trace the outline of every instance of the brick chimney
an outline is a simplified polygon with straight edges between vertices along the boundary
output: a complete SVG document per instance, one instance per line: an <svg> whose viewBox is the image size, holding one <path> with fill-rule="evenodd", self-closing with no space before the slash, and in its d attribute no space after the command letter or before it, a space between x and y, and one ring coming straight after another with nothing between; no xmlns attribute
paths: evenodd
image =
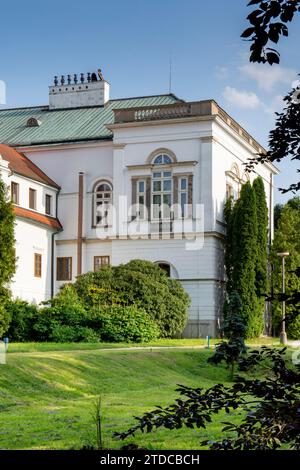
<svg viewBox="0 0 300 470"><path fill-rule="evenodd" d="M100 68L96 73L84 73L69 75L55 76L53 85L49 87L49 109L57 109L72 108L94 106L103 106L109 99L109 84L103 77L101 70Z"/></svg>

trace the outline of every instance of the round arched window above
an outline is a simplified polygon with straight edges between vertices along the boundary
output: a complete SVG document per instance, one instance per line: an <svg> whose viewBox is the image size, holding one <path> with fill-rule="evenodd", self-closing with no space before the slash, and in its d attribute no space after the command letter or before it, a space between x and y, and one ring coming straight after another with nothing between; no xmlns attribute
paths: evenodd
<svg viewBox="0 0 300 470"><path fill-rule="evenodd" d="M112 185L107 181L103 181L95 184L93 203L94 204L93 225L96 226L99 224L104 225L108 225L108 220L110 216L111 212L112 201L113 191Z"/></svg>
<svg viewBox="0 0 300 470"><path fill-rule="evenodd" d="M153 163L155 165L168 165L172 163L173 161L171 157L169 155L165 154L161 154L159 155L158 155L154 158Z"/></svg>
<svg viewBox="0 0 300 470"><path fill-rule="evenodd" d="M96 192L99 192L112 191L112 188L110 184L106 183L102 183L98 185L96 189Z"/></svg>
<svg viewBox="0 0 300 470"><path fill-rule="evenodd" d="M171 268L170 264L163 262L158 262L157 265L166 273L168 277L171 277Z"/></svg>

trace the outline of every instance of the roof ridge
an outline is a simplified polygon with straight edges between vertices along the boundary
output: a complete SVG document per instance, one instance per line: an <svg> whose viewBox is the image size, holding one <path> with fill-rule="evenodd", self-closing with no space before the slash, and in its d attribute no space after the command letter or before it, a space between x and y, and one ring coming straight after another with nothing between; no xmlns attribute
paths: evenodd
<svg viewBox="0 0 300 470"><path fill-rule="evenodd" d="M180 98L179 98L173 93L163 93L161 94L147 95L128 97L122 98L110 99L109 102L120 101L130 100L139 99L149 98L162 97L166 96L175 98L176 100L184 102L184 100Z"/></svg>
<svg viewBox="0 0 300 470"><path fill-rule="evenodd" d="M0 112L3 111L17 110L34 109L43 109L51 111L55 111L72 109L91 108L100 108L106 106L104 105L77 106L73 108L60 108L51 110L49 109L49 105L36 105L34 106L19 106L8 108L0 108ZM172 97L179 101L184 102L186 101L178 97L173 93L163 93L161 94L147 95L118 98L110 99L107 103L119 101L126 101L130 100L150 98L161 97L167 96L168 97Z"/></svg>
<svg viewBox="0 0 300 470"><path fill-rule="evenodd" d="M35 109L39 108L48 109L49 107L49 105L37 105L35 106L24 106L8 108L0 108L0 112L3 111L17 110L26 109Z"/></svg>

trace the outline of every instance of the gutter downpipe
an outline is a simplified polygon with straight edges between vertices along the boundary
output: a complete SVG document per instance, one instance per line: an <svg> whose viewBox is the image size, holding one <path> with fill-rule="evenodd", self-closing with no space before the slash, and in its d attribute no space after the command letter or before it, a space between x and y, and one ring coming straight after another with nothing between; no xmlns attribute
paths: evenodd
<svg viewBox="0 0 300 470"><path fill-rule="evenodd" d="M56 235L62 231L63 230L62 228L52 233L51 238L51 298L55 297L54 296L54 274L55 264L54 266L55 260L54 254L55 242L55 235ZM55 214L56 212L56 217L57 219L58 207L58 198L60 191L59 189L56 194L56 207Z"/></svg>
<svg viewBox="0 0 300 470"><path fill-rule="evenodd" d="M77 243L77 274L78 276L82 274L82 261L83 231L83 180L84 174L83 172L79 172L78 183L78 220Z"/></svg>

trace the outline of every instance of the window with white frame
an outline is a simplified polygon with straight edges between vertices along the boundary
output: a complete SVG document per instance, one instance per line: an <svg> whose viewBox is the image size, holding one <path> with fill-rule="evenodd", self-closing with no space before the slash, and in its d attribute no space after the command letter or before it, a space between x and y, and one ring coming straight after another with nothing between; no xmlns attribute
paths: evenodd
<svg viewBox="0 0 300 470"><path fill-rule="evenodd" d="M166 219L170 218L171 214L172 199L172 190L173 186L172 179L172 171L164 169L164 166L170 165L173 163L173 159L169 155L165 154L159 154L153 159L153 163L155 167L152 174L152 219Z"/></svg>
<svg viewBox="0 0 300 470"><path fill-rule="evenodd" d="M143 179L137 181L137 194L136 198L137 212L137 218L140 219L145 219L146 213L145 215L146 197L146 181Z"/></svg>
<svg viewBox="0 0 300 470"><path fill-rule="evenodd" d="M170 218L171 213L172 199L172 171L163 171L153 171L152 180L152 219L165 219Z"/></svg>
<svg viewBox="0 0 300 470"><path fill-rule="evenodd" d="M99 225L108 225L112 207L112 198L113 192L112 185L106 181L101 182L97 183L94 192L94 202L93 200L94 208L94 215L93 220L94 226Z"/></svg>
<svg viewBox="0 0 300 470"><path fill-rule="evenodd" d="M168 165L172 163L173 161L171 157L169 155L165 154L161 154L159 155L158 155L154 158L153 163L155 165Z"/></svg>
<svg viewBox="0 0 300 470"><path fill-rule="evenodd" d="M188 206L187 208L188 200L188 178L186 177L180 177L179 180L178 192L179 198L178 197L181 210L181 217L187 217L188 215Z"/></svg>

